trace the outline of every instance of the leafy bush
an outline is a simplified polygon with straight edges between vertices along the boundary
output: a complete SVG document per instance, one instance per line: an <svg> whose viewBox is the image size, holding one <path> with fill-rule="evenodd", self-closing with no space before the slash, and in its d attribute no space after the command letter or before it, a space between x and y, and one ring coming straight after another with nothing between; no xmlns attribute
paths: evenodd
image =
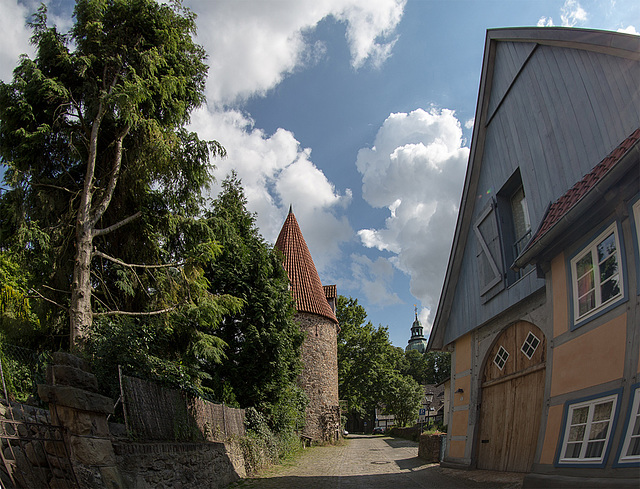
<svg viewBox="0 0 640 489"><path fill-rule="evenodd" d="M2 363L2 371L7 392L10 398L19 402L39 405L40 403L37 393L37 384L45 382L46 366L51 361L51 356L49 352L38 353L32 350L27 349L8 344L0 338L0 360Z"/></svg>
<svg viewBox="0 0 640 489"><path fill-rule="evenodd" d="M240 444L244 457L247 473L253 473L265 467L278 463L282 460L290 457L299 451L302 445L297 434L292 431L283 431L275 433L270 429L265 417L254 408L246 408L245 413L245 422L247 430L246 436L240 439Z"/></svg>
<svg viewBox="0 0 640 489"><path fill-rule="evenodd" d="M91 363L93 372L96 376L102 393L116 400L120 394L118 366L122 367L123 373L152 380L168 387L181 389L198 397L209 398L201 389L201 373L195 365L184 362L179 356L169 359L168 345L172 338L169 332L152 323L125 317L107 319L99 318L93 321L94 328L86 342L84 354Z"/></svg>

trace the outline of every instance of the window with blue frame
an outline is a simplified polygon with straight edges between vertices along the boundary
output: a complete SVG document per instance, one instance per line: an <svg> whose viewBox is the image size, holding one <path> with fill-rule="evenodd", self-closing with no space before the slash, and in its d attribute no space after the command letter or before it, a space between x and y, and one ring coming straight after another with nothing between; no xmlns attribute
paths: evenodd
<svg viewBox="0 0 640 489"><path fill-rule="evenodd" d="M618 459L619 464L635 463L634 464L640 463L640 387L637 387L634 392L627 420L626 428Z"/></svg>
<svg viewBox="0 0 640 489"><path fill-rule="evenodd" d="M624 287L620 240L618 226L614 223L573 257L570 263L573 298L573 309L574 325L587 319L624 297Z"/></svg>
<svg viewBox="0 0 640 489"><path fill-rule="evenodd" d="M558 465L601 465L605 463L605 458L609 448L617 409L618 394L612 394L607 396L576 402L569 404L566 411L565 424L560 451L557 460Z"/></svg>

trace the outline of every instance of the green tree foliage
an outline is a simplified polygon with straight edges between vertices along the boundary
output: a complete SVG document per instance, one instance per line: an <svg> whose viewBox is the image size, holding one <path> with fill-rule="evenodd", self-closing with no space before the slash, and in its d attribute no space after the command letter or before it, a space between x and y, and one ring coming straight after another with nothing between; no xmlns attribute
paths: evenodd
<svg viewBox="0 0 640 489"><path fill-rule="evenodd" d="M389 380L387 389L383 394L384 409L385 413L391 414L395 414L395 421L397 426L406 426L413 423L417 418L424 394L422 387L412 377L402 375L397 373Z"/></svg>
<svg viewBox="0 0 640 489"><path fill-rule="evenodd" d="M23 55L10 84L0 83L0 157L6 166L5 181L9 190L0 197L0 249L13 249L19 266L29 272L32 294L58 307L47 312L47 324L60 327L68 320L72 346L81 346L92 328L93 318L103 315L110 317L117 312L153 314L191 305L185 317L202 324L217 314L193 310L195 290L203 290L202 264L212 257L211 243L195 248L193 239L185 237L187 230L193 231L192 219L200 210L202 188L209 182L209 155L225 154L217 142L206 142L184 129L192 110L202 104L207 71L204 50L191 39L195 31L194 14L176 2L161 5L152 0L76 0L74 26L66 35L47 25L46 7L41 7L31 25L37 54L34 60ZM194 355L219 356L219 345L204 337L193 345ZM211 331L211 323L197 331Z"/></svg>
<svg viewBox="0 0 640 489"><path fill-rule="evenodd" d="M387 327L374 327L370 321L365 322L367 315L365 310L356 299L338 296L336 315L341 328L338 338L338 360L339 398L346 401L349 411L361 416L371 412L386 399L386 393L391 392L392 384L401 376L396 369L402 354L390 344Z"/></svg>
<svg viewBox="0 0 640 489"><path fill-rule="evenodd" d="M404 353L404 357L399 365L399 369L402 374L410 376L420 384L437 384L450 377L450 354L447 352L440 352L432 351L422 354L416 350L409 350Z"/></svg>
<svg viewBox="0 0 640 489"><path fill-rule="evenodd" d="M222 252L215 264L207 268L206 273L212 293L233 295L242 299L245 305L241 313L224 317L218 334L228 345L226 362L210 367L213 378L211 385L219 399L245 407L254 406L266 415L276 431L290 429L290 424L302 421L296 417L302 414L307 400L295 383L300 370L300 350L304 336L293 319L295 309L289 289L288 277L282 265L282 256L261 237L255 225L255 218L246 208L246 200L240 181L234 173L223 182L221 193L213 203L208 222L215 238L222 246Z"/></svg>
<svg viewBox="0 0 640 489"><path fill-rule="evenodd" d="M10 252L0 250L0 330L4 341L11 343L20 341L28 347L40 329L40 323L37 316L32 309L28 294L29 277L12 256Z"/></svg>
<svg viewBox="0 0 640 489"><path fill-rule="evenodd" d="M420 384L430 383L426 381L430 376L427 367L427 363L425 360L425 355L416 350L408 350L403 353L403 358L399 366L399 369L403 375L407 375L411 377Z"/></svg>
<svg viewBox="0 0 640 489"><path fill-rule="evenodd" d="M421 384L437 384L450 376L450 359L448 353L434 352L422 354L414 350L405 351L391 345L386 327L374 327L370 321L366 321L367 313L356 299L338 296L336 313L341 329L338 338L339 395L341 400L346 400L349 412L362 416L372 412L374 408L384 406L385 412L395 414L397 423L404 426L416 419L423 395Z"/></svg>
<svg viewBox="0 0 640 489"><path fill-rule="evenodd" d="M451 357L449 352L429 351L424 354L426 364L427 376L427 383L432 384L437 384L449 378L451 373Z"/></svg>

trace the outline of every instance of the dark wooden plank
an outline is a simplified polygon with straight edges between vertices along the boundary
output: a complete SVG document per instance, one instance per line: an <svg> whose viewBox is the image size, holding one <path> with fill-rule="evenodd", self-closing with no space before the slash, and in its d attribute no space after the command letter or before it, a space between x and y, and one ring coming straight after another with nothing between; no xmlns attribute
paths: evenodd
<svg viewBox="0 0 640 489"><path fill-rule="evenodd" d="M608 134L608 141L616 140L618 135L625 132L618 115L621 108L620 101L619 90L616 83L608 77L607 69L605 64L607 56L597 53L585 52L581 52L580 57L585 67L586 79L590 89L593 93L592 97L596 102L600 110L606 116L600 122L601 126L603 123Z"/></svg>
<svg viewBox="0 0 640 489"><path fill-rule="evenodd" d="M554 173L556 167L567 159L567 154L577 154L576 144L573 138L567 138L565 132L567 128L559 122L563 119L568 122L573 114L560 99L560 91L557 84L559 80L555 74L560 68L549 47L539 50L544 57L533 74L537 81L537 86L540 90L540 98L544 101L543 120L543 127L547 128L546 134L548 139L547 146L557 148L557 158L545 158L546 179ZM548 203L558 198L564 191L556 189L551 189L547 196L541 200L541 205L544 210ZM563 170L563 187L568 187L571 178L567 171ZM558 115L558 111L562 111L560 118Z"/></svg>

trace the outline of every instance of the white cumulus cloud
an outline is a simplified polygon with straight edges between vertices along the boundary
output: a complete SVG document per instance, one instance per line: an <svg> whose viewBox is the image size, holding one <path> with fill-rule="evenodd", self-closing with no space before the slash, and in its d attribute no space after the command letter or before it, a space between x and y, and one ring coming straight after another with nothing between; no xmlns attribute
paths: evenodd
<svg viewBox="0 0 640 489"><path fill-rule="evenodd" d="M551 17L541 16L537 23L537 27L550 27L554 26L553 18Z"/></svg>
<svg viewBox="0 0 640 489"><path fill-rule="evenodd" d="M256 127L250 117L238 111L210 111L200 108L192 118L191 129L196 131L203 139L215 139L223 143L228 153L227 158L214 160L216 182L211 189L212 198L218 194L222 180L234 169L242 181L250 212L257 212L257 224L262 235L270 242L275 241L291 204L319 271L324 268L339 255L339 244L352 238L353 232L343 212L351 199L351 191L347 189L340 193L319 168L312 163L310 150L302 147L290 131L279 129L274 134L268 134Z"/></svg>
<svg viewBox="0 0 640 489"><path fill-rule="evenodd" d="M589 16L586 11L577 0L566 0L560 10L561 25L564 27L574 27L577 25L584 25L587 21ZM537 22L537 27L552 27L555 25L552 16L541 16Z"/></svg>
<svg viewBox="0 0 640 489"><path fill-rule="evenodd" d="M212 197L218 193L220 182L234 169L241 178L250 210L257 213L257 223L263 236L270 241L274 242L291 204L319 271L329 269L340 255L340 244L354 238L354 233L344 213L351 200L351 189L338 189L312 161L311 149L302 147L290 131L281 128L270 134L255 126L250 115L234 109L252 96L262 96L275 87L288 75L312 63L319 62L326 52L322 41L310 42L307 34L313 31L322 20L330 17L344 24L346 40L351 54L351 65L356 70L368 63L377 67L389 56L395 41L394 32L401 19L406 0L282 0L271 2L260 0L219 0L212 2L201 0L187 0L186 4L197 13L198 41L207 51L210 70L207 88L208 107L194 114L191 126L202 138L219 140L227 148L228 158L216 162L218 183L212 188Z"/></svg>
<svg viewBox="0 0 640 489"><path fill-rule="evenodd" d="M21 54L26 53L33 56L34 50L29 41L31 32L25 23L33 12L16 0L2 0L0 3L0 32L3 33L0 45L0 80L7 82L11 82L13 70L16 66L18 59Z"/></svg>
<svg viewBox="0 0 640 489"><path fill-rule="evenodd" d="M263 95L300 67L322 57L324 50L322 43L307 43L304 34L312 30L324 19L331 17L345 24L347 41L350 49L352 66L357 69L368 62L377 67L388 57L395 42L394 31L401 19L406 0L281 0L277 1L251 0L217 0L213 2L206 0L189 0L185 3L198 14L198 41L208 50L211 75L208 84L208 101L222 104L240 101L254 95Z"/></svg>
<svg viewBox="0 0 640 489"><path fill-rule="evenodd" d="M352 278L344 283L351 288L361 290L369 303L379 306L385 306L402 303L402 301L397 294L391 290L390 285L394 275L394 268L391 262L387 259L383 257L379 257L373 260L364 255L352 254L350 270Z"/></svg>
<svg viewBox="0 0 640 489"><path fill-rule="evenodd" d="M464 145L461 125L453 111L445 109L418 110L408 113L396 113L389 116L377 133L373 147L360 149L357 159L357 167L363 178L363 197L371 206L389 209L389 215L383 228L358 230L358 234L365 246L394 253L391 263L411 277L411 292L428 310L435 310L445 272L459 204L469 150Z"/></svg>
<svg viewBox="0 0 640 489"><path fill-rule="evenodd" d="M562 25L566 27L573 27L577 25L586 22L588 16L586 11L581 7L580 3L576 0L566 0L561 10L561 15Z"/></svg>
<svg viewBox="0 0 640 489"><path fill-rule="evenodd" d="M629 25L625 28L621 28L617 29L618 32L636 35L640 35L640 34L633 25Z"/></svg>

